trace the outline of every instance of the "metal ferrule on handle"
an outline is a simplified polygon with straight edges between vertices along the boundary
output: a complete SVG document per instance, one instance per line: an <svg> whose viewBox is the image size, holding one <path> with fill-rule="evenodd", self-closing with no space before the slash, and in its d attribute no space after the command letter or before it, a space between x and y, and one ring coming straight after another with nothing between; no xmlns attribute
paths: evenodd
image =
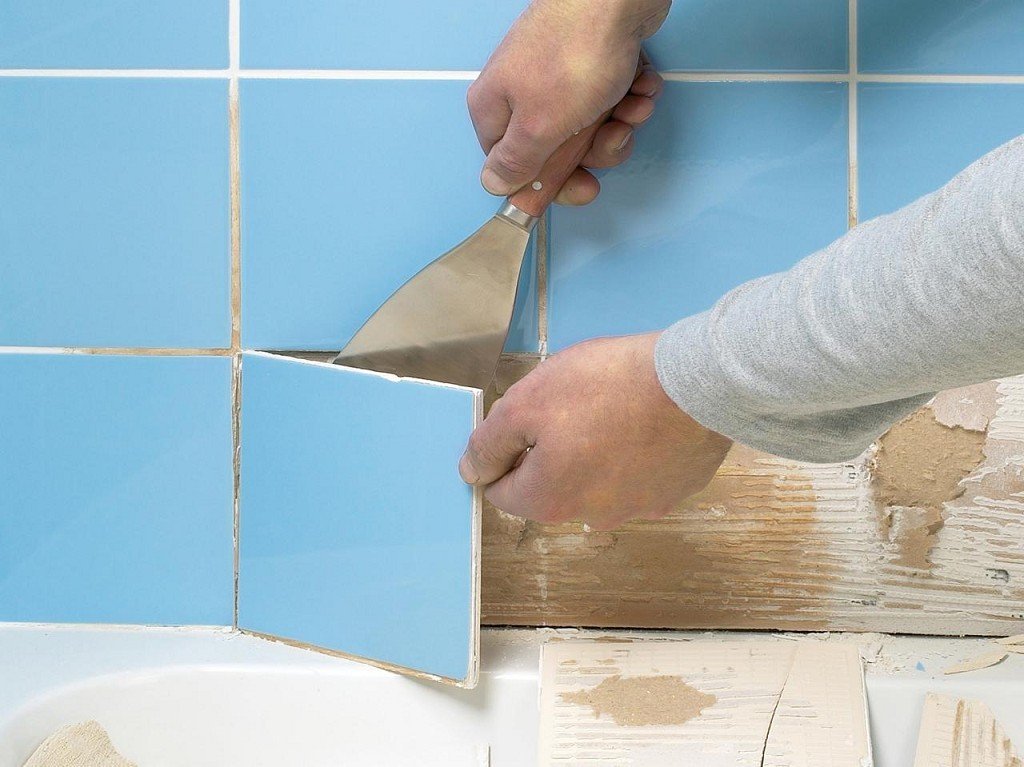
<svg viewBox="0 0 1024 767"><path fill-rule="evenodd" d="M499 209L496 215L503 218L517 226L530 232L534 229L540 217L533 216L518 208L511 201L506 201Z"/></svg>

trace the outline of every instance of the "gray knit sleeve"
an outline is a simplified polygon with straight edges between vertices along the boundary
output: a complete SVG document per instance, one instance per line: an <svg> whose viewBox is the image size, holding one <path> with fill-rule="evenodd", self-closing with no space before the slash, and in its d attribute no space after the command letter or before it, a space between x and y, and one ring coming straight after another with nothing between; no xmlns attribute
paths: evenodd
<svg viewBox="0 0 1024 767"><path fill-rule="evenodd" d="M726 294L710 311L680 321L662 334L656 348L657 373L665 390L678 405L705 426L745 444L780 456L814 462L842 461L856 456L897 420L926 402L935 391L1024 372L1024 135L983 157L939 190L894 213L861 224L828 247L808 257L788 271L749 282Z"/></svg>

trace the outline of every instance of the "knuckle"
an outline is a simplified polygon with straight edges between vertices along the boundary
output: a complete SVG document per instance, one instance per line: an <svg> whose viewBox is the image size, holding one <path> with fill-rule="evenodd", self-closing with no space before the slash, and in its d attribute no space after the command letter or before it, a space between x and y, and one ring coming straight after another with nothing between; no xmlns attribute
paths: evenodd
<svg viewBox="0 0 1024 767"><path fill-rule="evenodd" d="M520 125L520 132L524 139L532 143L539 143L548 141L554 136L554 127L550 120L542 116L533 116L523 120Z"/></svg>
<svg viewBox="0 0 1024 767"><path fill-rule="evenodd" d="M521 153L519 148L509 146L505 143L501 143L492 161L496 170L504 176L513 177L520 177L529 175L532 171L531 165Z"/></svg>
<svg viewBox="0 0 1024 767"><path fill-rule="evenodd" d="M479 465L489 463L493 453L490 443L486 435L482 434L477 430L470 436L467 447L467 451L473 463L479 467Z"/></svg>
<svg viewBox="0 0 1024 767"><path fill-rule="evenodd" d="M478 80L471 84L467 91L466 98L467 104L472 113L482 109L485 98L485 86Z"/></svg>

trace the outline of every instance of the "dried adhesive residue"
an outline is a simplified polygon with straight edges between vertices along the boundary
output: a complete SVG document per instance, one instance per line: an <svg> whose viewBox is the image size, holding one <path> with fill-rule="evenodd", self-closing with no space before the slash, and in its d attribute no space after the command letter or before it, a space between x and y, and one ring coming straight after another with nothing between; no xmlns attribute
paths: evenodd
<svg viewBox="0 0 1024 767"><path fill-rule="evenodd" d="M560 698L569 703L592 708L596 717L607 714L620 726L680 725L700 715L703 710L713 705L717 700L715 695L704 693L691 686L678 676L662 676L624 677L616 675L604 680L594 688L572 693L563 693Z"/></svg>
<svg viewBox="0 0 1024 767"><path fill-rule="evenodd" d="M900 422L881 438L873 472L873 483L876 499L885 506L932 508L941 510L943 503L960 497L965 492L960 482L984 461L985 434L958 427L947 427L938 422L932 409L924 408Z"/></svg>
<svg viewBox="0 0 1024 767"><path fill-rule="evenodd" d="M872 483L882 531L897 548L895 563L922 570L930 567L930 553L944 524L943 505L962 496L965 489L961 482L984 462L985 432L940 424L936 411L924 407L894 426L880 441L872 472Z"/></svg>

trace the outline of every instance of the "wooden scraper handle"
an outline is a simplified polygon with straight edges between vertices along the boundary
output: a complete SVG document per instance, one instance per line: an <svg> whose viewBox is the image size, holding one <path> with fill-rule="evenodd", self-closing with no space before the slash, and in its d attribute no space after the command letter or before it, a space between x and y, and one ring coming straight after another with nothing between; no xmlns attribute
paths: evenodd
<svg viewBox="0 0 1024 767"><path fill-rule="evenodd" d="M580 164L592 145L597 132L606 122L612 114L613 108L601 115L593 124L571 137L561 145L547 161L534 181L516 192L508 198L508 202L520 210L536 218L541 217L547 208L553 201L562 186L572 173ZM641 50L634 77L634 81L641 75L650 61L645 52Z"/></svg>
<svg viewBox="0 0 1024 767"><path fill-rule="evenodd" d="M609 109L594 123L568 139L551 155L533 182L525 186L509 197L508 201L520 210L534 217L540 217L552 202L565 182L579 165L589 150L599 129L607 120L611 113Z"/></svg>

